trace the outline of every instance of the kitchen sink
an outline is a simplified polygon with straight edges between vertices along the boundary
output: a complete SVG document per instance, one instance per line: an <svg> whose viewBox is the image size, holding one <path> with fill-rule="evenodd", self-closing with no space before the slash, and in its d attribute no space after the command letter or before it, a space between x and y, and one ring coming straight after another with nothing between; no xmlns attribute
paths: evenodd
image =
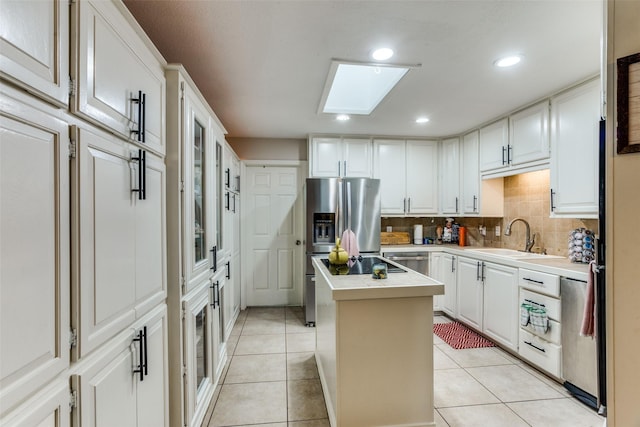
<svg viewBox="0 0 640 427"><path fill-rule="evenodd" d="M497 248L469 248L466 250L473 251L483 253L490 255L513 259L544 259L563 258L560 256L550 255L535 253L520 251L511 249Z"/></svg>

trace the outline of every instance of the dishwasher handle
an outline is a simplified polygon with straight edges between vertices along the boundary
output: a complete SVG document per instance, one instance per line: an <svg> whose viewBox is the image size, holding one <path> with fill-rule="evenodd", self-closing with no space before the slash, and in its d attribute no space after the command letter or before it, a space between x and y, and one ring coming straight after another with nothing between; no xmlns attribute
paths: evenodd
<svg viewBox="0 0 640 427"><path fill-rule="evenodd" d="M428 257L424 256L418 256L412 257L406 256L408 257L394 256L386 256L387 259L394 261L419 261L428 260Z"/></svg>

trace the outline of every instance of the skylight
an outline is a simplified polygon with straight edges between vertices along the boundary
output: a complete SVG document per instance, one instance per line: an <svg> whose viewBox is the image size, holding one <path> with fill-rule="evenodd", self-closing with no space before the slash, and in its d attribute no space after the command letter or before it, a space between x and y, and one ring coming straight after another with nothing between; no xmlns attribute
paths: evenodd
<svg viewBox="0 0 640 427"><path fill-rule="evenodd" d="M328 78L320 107L322 112L327 113L353 114L366 115L370 114L400 80L413 66L405 65L371 64L348 63L341 61L333 61Z"/></svg>

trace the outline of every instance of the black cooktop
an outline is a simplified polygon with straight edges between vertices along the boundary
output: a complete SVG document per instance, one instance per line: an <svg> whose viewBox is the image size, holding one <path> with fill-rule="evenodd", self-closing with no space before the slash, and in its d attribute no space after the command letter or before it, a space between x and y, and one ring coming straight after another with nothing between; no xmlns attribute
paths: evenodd
<svg viewBox="0 0 640 427"><path fill-rule="evenodd" d="M403 269L387 262L378 257L353 257L344 265L331 265L326 257L321 260L332 275L349 275L372 274L374 264L387 264L387 273L396 273L407 272Z"/></svg>

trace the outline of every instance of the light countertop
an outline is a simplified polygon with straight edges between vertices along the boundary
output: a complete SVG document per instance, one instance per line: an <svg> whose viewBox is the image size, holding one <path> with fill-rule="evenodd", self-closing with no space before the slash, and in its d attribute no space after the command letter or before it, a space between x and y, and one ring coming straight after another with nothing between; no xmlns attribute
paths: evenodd
<svg viewBox="0 0 640 427"><path fill-rule="evenodd" d="M389 272L386 279L374 279L370 274L352 275L332 275L327 268L320 260L323 256L312 258L316 274L321 274L331 288L333 300L379 299L384 298L401 298L431 296L444 294L444 287L442 283L429 277L405 268L394 262L382 257L384 261L402 268L407 271L403 273Z"/></svg>
<svg viewBox="0 0 640 427"><path fill-rule="evenodd" d="M443 252L458 256L467 256L476 259L519 268L524 268L556 275L567 277L578 280L586 281L588 276L588 264L576 263L570 262L568 258L563 257L559 258L557 257L526 259L511 258L478 251L479 247L463 247L453 244L446 244L438 245L432 244L430 245L383 245L381 248L381 254L396 252Z"/></svg>

